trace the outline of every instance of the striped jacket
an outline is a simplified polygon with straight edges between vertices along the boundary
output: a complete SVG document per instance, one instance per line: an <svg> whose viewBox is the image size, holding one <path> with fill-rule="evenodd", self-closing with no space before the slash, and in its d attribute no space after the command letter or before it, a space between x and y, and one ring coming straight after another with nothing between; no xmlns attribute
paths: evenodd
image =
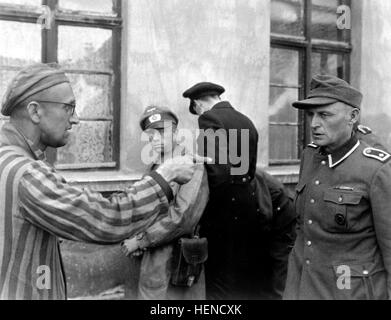
<svg viewBox="0 0 391 320"><path fill-rule="evenodd" d="M98 193L70 186L53 168L43 161L38 160L38 154L29 142L12 124L5 124L0 133L0 299L19 300L66 299L66 285L58 243L58 237L70 240L101 244L114 244L142 232L154 222L160 213L166 213L173 196L171 187L157 174L153 173L134 185L124 193L107 200Z"/></svg>

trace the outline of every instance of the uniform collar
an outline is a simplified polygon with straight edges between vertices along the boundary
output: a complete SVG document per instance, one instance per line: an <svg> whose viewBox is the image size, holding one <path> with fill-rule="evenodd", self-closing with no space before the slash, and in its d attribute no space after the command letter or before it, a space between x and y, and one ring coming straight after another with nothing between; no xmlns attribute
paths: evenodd
<svg viewBox="0 0 391 320"><path fill-rule="evenodd" d="M15 146L19 147L26 151L36 160L46 161L46 156L44 152L34 145L34 143L25 136L17 127L10 123L5 123L0 132L0 143L4 145Z"/></svg>
<svg viewBox="0 0 391 320"><path fill-rule="evenodd" d="M328 154L329 168L333 168L337 166L347 159L350 155L352 155L355 150L360 146L360 142L356 136L354 135L350 140L341 147L335 151L331 154ZM322 152L322 147L320 150L321 154Z"/></svg>

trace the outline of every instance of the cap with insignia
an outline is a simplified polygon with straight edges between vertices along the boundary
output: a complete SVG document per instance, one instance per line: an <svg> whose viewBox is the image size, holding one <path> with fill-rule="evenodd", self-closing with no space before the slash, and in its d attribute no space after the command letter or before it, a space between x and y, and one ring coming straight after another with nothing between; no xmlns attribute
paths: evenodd
<svg viewBox="0 0 391 320"><path fill-rule="evenodd" d="M189 89L184 92L183 95L184 98L189 98L191 101L189 109L191 113L195 115L197 114L195 110L195 104L194 100L196 100L206 96L211 96L215 95L219 96L223 94L225 92L225 88L219 85L209 82L203 82L195 85Z"/></svg>
<svg viewBox="0 0 391 320"><path fill-rule="evenodd" d="M317 75L312 78L310 92L306 100L298 101L293 103L293 107L299 109L306 109L323 106L339 102L343 102L355 108L360 109L363 96L360 92L345 81L337 77L330 75Z"/></svg>
<svg viewBox="0 0 391 320"><path fill-rule="evenodd" d="M165 123L169 122L173 123L178 126L179 120L175 113L168 108L164 107L156 106L150 106L145 109L143 114L140 119L140 126L143 131L147 129L157 129L165 127Z"/></svg>

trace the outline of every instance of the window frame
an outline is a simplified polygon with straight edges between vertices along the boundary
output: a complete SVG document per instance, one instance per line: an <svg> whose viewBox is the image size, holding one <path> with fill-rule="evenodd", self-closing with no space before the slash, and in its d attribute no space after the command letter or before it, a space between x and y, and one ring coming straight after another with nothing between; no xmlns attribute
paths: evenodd
<svg viewBox="0 0 391 320"><path fill-rule="evenodd" d="M299 99L305 99L308 95L310 91L310 87L312 76L312 61L313 53L317 53L322 52L334 54L343 54L346 63L343 77L346 81L350 81L350 63L352 50L353 48L351 43L352 39L351 34L347 40L337 41L318 39L312 38L312 17L313 7L312 0L303 0L304 6L304 32L303 36L284 35L271 32L270 43L271 48L276 48L299 51L299 66L302 66L299 71ZM299 159L295 160L273 159L269 159L269 166L294 165L298 165L304 149L307 144L310 143L310 127L304 112L298 109L298 138L297 143ZM351 9L351 0L339 0L339 4L347 4ZM269 126L274 123L269 121ZM274 85L270 82L270 86Z"/></svg>
<svg viewBox="0 0 391 320"><path fill-rule="evenodd" d="M63 69L67 73L90 74L102 74L111 76L113 83L111 93L111 98L113 106L113 112L112 119L103 119L107 121L112 121L112 162L97 163L61 164L56 164L55 167L60 170L84 170L89 169L94 170L98 169L105 170L119 170L120 166L120 127L121 105L121 63L122 41L121 42L123 24L122 13L122 0L113 0L113 16L81 11L66 10L62 11L58 10L59 0L42 0L41 5L49 7L54 14L54 19L50 29L43 28L41 32L42 45L41 50L41 63L58 63L58 26L64 26L87 27L112 30L112 70L105 72L94 70ZM39 10L31 10L33 7L0 3L0 20L31 23L37 23L37 21L42 14ZM55 164L57 159L57 153L56 149L48 148L46 153L48 162ZM2 70L19 70L21 67L11 66L2 66ZM99 119L93 118L86 121L98 121ZM7 119L3 117L2 120Z"/></svg>

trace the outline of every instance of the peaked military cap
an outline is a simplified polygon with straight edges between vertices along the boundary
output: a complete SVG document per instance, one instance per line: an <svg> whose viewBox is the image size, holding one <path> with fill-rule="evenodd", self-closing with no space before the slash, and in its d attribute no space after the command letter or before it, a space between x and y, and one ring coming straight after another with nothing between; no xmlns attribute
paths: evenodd
<svg viewBox="0 0 391 320"><path fill-rule="evenodd" d="M173 123L178 126L179 120L175 113L170 110L169 108L157 106L150 106L145 109L143 114L140 119L140 126L143 131L150 128L153 129L165 128L165 123L169 122Z"/></svg>
<svg viewBox="0 0 391 320"><path fill-rule="evenodd" d="M191 101L189 108L190 112L195 115L196 115L195 107L195 103L194 100L196 100L206 96L210 96L217 95L219 96L225 92L225 88L219 85L209 82L203 82L195 85L189 89L184 92L183 95L184 98L189 98Z"/></svg>
<svg viewBox="0 0 391 320"><path fill-rule="evenodd" d="M307 109L332 104L339 101L347 104L355 108L360 109L363 96L360 92L345 81L337 77L330 75L318 75L313 77L311 84L311 89L307 99L293 103L293 107L299 109Z"/></svg>

